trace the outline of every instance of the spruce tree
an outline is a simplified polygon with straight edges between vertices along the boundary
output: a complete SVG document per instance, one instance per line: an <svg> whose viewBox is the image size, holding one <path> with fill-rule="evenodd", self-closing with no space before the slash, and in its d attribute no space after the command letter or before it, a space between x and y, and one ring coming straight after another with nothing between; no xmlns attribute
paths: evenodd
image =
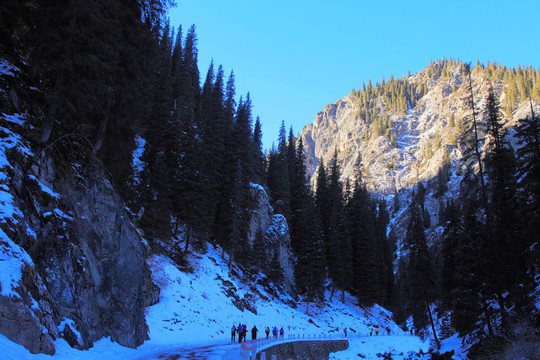
<svg viewBox="0 0 540 360"><path fill-rule="evenodd" d="M409 247L409 261L407 269L409 280L409 294L414 325L416 329L421 329L431 323L435 339L438 344L437 335L435 329L431 312L431 306L436 298L436 286L434 274L434 268L432 256L427 245L421 208L418 203L414 202L411 206L411 213L406 235L406 242Z"/></svg>
<svg viewBox="0 0 540 360"><path fill-rule="evenodd" d="M472 122L471 126L473 137L472 139L473 143L474 155L479 169L479 173L478 177L480 182L482 194L483 204L487 203L487 192L484 177L484 166L482 162L481 154L480 149L482 142L479 132L479 127L476 115L476 110L474 100L474 95L472 79L471 74L471 70L470 65L464 63L464 75L468 77L468 84L469 94L468 99L469 105L472 111Z"/></svg>
<svg viewBox="0 0 540 360"><path fill-rule="evenodd" d="M371 306L378 300L378 291L383 290L378 287L379 274L377 273L375 234L374 221L370 221L373 215L371 212L371 200L368 192L359 175L357 175L353 191L352 196L348 203L348 208L353 261L352 266L353 284L354 292L358 300L360 306Z"/></svg>
<svg viewBox="0 0 540 360"><path fill-rule="evenodd" d="M326 278L326 265L324 245L319 220L319 216L314 201L313 196L308 192L303 192L302 204L295 215L294 230L294 247L297 260L295 268L295 274L296 284L300 294L304 295L308 303L324 299L324 285Z"/></svg>
<svg viewBox="0 0 540 360"><path fill-rule="evenodd" d="M516 131L517 143L519 147L516 151L519 163L517 177L522 180L519 182L520 194L520 215L521 219L526 219L525 223L521 225L524 231L523 234L526 241L523 248L527 249L525 255L530 268L528 272L535 273L540 267L540 249L538 245L537 229L540 229L540 121L538 116L534 113L531 100L531 115L519 121Z"/></svg>
<svg viewBox="0 0 540 360"><path fill-rule="evenodd" d="M234 120L236 109L234 78L234 74L232 72L227 82L224 107L224 127L221 136L223 139L222 165L220 170L221 180L218 184L218 190L216 204L216 210L214 222L212 229L213 233L212 237L219 244L224 247L228 247L229 240L231 236L232 228L233 216L231 208L233 195L233 181L234 177L237 173L236 147L234 134L235 128Z"/></svg>
<svg viewBox="0 0 540 360"><path fill-rule="evenodd" d="M459 215L456 208L456 205L452 202L446 206L445 218L446 222L443 233L443 244L441 254L443 261L441 276L442 291L443 295L442 297L443 303L446 309L451 309L453 301L453 292L457 285L458 280L456 274L459 261L458 245L460 238L464 237L464 232Z"/></svg>
<svg viewBox="0 0 540 360"><path fill-rule="evenodd" d="M283 214L290 224L291 215L290 200L291 194L289 172L287 158L287 147L284 122L282 122L279 135L279 146L277 150L270 153L268 160L267 183L270 193L271 203L276 213Z"/></svg>
<svg viewBox="0 0 540 360"><path fill-rule="evenodd" d="M210 229L215 220L217 206L220 190L220 186L223 180L224 144L223 135L226 127L224 97L223 87L224 83L224 75L223 68L220 64L213 83L207 84L211 79L211 75L207 76L207 80L203 88L197 122L202 144L201 149L201 162L199 165L203 184L202 188L203 196L203 203L199 205L203 208L202 214L205 218L206 228Z"/></svg>
<svg viewBox="0 0 540 360"><path fill-rule="evenodd" d="M152 109L152 117L147 119L146 147L142 158L146 166L142 175L141 191L144 210L141 220L141 224L151 242L158 246L164 242L166 247L170 245L169 241L172 234L170 226L170 218L172 213L171 194L171 174L168 170L169 159L168 155L171 148L171 139L167 130L171 119L172 85L170 76L171 62L170 52L172 46L167 28L160 40L160 51L156 70L159 75L155 80Z"/></svg>
<svg viewBox="0 0 540 360"><path fill-rule="evenodd" d="M321 235L321 230L319 222L319 215L317 211L313 197L310 190L309 183L305 166L305 157L302 139L299 139L294 162L294 173L290 176L295 179L293 187L291 189L291 200L292 214L290 226L291 242L293 252L297 260L295 268L295 274L296 284L300 294L304 295L308 303L322 299L324 296L324 282L326 278L326 273L324 244Z"/></svg>
<svg viewBox="0 0 540 360"><path fill-rule="evenodd" d="M340 179L341 173L337 158L337 151L336 149L330 165L330 173L328 187L327 211L329 217L327 223L327 227L323 229L325 244L326 244L328 272L333 282L333 286L336 286L343 291L349 288L350 284L350 270L352 266L351 249L350 238L348 234L348 228L342 191L343 185ZM344 295L342 291L342 300Z"/></svg>
<svg viewBox="0 0 540 360"><path fill-rule="evenodd" d="M388 306L391 304L394 291L394 282L393 257L395 244L392 244L392 240L387 237L387 229L389 221L389 214L384 200L379 200L376 204L376 209L373 215L376 218L375 231L376 238L377 260L378 267L377 267L379 282L379 289L377 301L384 306Z"/></svg>
<svg viewBox="0 0 540 360"><path fill-rule="evenodd" d="M484 330L484 326L487 327L488 333L492 335L491 310L484 299L480 271L480 263L479 250L484 235L483 226L477 213L479 200L466 203L462 220L452 204L449 208L449 223L444 235L442 286L444 299L452 306L452 325L460 335L466 335L479 329Z"/></svg>
<svg viewBox="0 0 540 360"><path fill-rule="evenodd" d="M254 169L253 164L250 160L250 149L252 138L251 126L252 122L251 108L252 106L250 97L248 92L245 101L240 103L237 110L235 121L234 133L235 143L235 152L238 163L238 175L237 192L236 196L237 200L236 209L239 247L240 251L238 260L242 262L249 262L249 249L247 237L250 219L250 215L253 205L251 201L250 184L253 180L254 176Z"/></svg>
<svg viewBox="0 0 540 360"><path fill-rule="evenodd" d="M485 110L487 129L490 140L487 145L486 160L486 171L490 180L488 185L489 195L489 202L486 223L487 238L482 247L484 266L484 278L487 290L499 303L501 314L504 322L507 315L505 301L503 294L519 283L525 270L523 260L524 242L519 231L516 216L517 206L515 202L516 196L516 185L514 176L516 167L514 154L512 148L507 144L501 121L502 121L498 102L491 87L486 101Z"/></svg>
<svg viewBox="0 0 540 360"><path fill-rule="evenodd" d="M266 184L265 179L265 165L266 163L262 148L262 134L260 118L257 115L256 121L254 127L252 140L250 146L250 162L253 169L253 177L252 181L257 184L264 185Z"/></svg>
<svg viewBox="0 0 540 360"><path fill-rule="evenodd" d="M320 158L316 178L315 201L320 217L320 221L323 232L323 237L325 236L324 233L325 229L328 227L329 213L329 188L328 177L325 166L322 160Z"/></svg>

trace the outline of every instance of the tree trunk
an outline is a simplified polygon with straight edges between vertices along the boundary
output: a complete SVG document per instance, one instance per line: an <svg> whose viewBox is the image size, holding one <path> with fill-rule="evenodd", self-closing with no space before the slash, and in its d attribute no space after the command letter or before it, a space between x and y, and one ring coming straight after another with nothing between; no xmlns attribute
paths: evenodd
<svg viewBox="0 0 540 360"><path fill-rule="evenodd" d="M230 272L232 271L232 267L234 254L234 249L231 249L230 258L229 256L229 261L228 265L229 271Z"/></svg>
<svg viewBox="0 0 540 360"><path fill-rule="evenodd" d="M433 319L431 310L430 305L427 301L425 304L426 304L427 309L431 325L434 337L437 347L437 349L440 349L440 342L437 335Z"/></svg>
<svg viewBox="0 0 540 360"><path fill-rule="evenodd" d="M40 144L48 141L52 132L56 114L56 102L53 102L50 107L49 112L46 116L41 131L40 137L38 141Z"/></svg>
<svg viewBox="0 0 540 360"><path fill-rule="evenodd" d="M188 249L189 245L191 229L189 226L187 229L186 242L184 250L184 254L187 254Z"/></svg>
<svg viewBox="0 0 540 360"><path fill-rule="evenodd" d="M488 328L488 332L489 336L492 336L493 334L493 329L491 324L491 320L489 312L489 308L482 294L481 293L482 305L483 306L486 319L487 326Z"/></svg>
<svg viewBox="0 0 540 360"><path fill-rule="evenodd" d="M101 148L103 144L108 123L109 117L109 105L107 105L107 109L105 114L102 118L100 122L97 130L96 133L93 146L93 151L95 155Z"/></svg>
<svg viewBox="0 0 540 360"><path fill-rule="evenodd" d="M486 186L484 180L484 174L482 161L481 159L481 155L479 147L478 130L477 125L476 114L474 106L474 99L472 81L470 67L468 67L468 72L469 82L471 97L470 105L472 110L473 120L474 137L475 149L475 153L478 161L479 169L479 174L483 199L482 197L483 204L486 208L487 199L487 195Z"/></svg>
<svg viewBox="0 0 540 360"><path fill-rule="evenodd" d="M504 302L504 299L501 293L498 293L497 296L498 301L500 310L501 322L501 328L505 328L507 323L507 313Z"/></svg>

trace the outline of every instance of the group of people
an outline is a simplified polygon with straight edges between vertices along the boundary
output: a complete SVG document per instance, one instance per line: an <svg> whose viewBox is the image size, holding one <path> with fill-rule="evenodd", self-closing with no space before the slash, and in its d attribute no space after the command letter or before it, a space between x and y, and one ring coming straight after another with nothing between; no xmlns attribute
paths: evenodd
<svg viewBox="0 0 540 360"><path fill-rule="evenodd" d="M246 341L247 331L247 325L238 323L238 326L233 325L231 329L231 341L236 341L236 334L238 334L238 342ZM267 340L272 332L273 338L284 338L284 330L282 326L279 330L275 325L270 331L270 327L267 326L264 331L266 335ZM259 329L255 325L251 330L252 340L256 340ZM380 330L378 326L375 326L375 328L369 328L369 335L372 336L374 331L377 336ZM343 328L344 337L347 337L347 328ZM390 334L390 329L386 327L386 331Z"/></svg>
<svg viewBox="0 0 540 360"><path fill-rule="evenodd" d="M231 329L231 341L236 341L236 334L238 334L238 342L246 341L247 331L247 325L239 323L237 327L234 323ZM273 326L272 332L268 326L267 326L265 330L266 337L268 340L271 331L274 339L278 337L283 338L284 336L284 330L282 326L278 331L277 327ZM257 333L259 330L255 325L251 330L252 340L257 340Z"/></svg>
<svg viewBox="0 0 540 360"><path fill-rule="evenodd" d="M247 332L247 328L246 324L240 324L239 322L238 326L233 325L231 329L231 341L235 342L236 338L236 334L238 334L238 342L241 343L241 342L246 340ZM252 337L255 339L258 330L255 325L252 330Z"/></svg>
<svg viewBox="0 0 540 360"><path fill-rule="evenodd" d="M277 327L274 326L272 330L272 332L273 338L277 338L279 333L279 337L282 338L284 337L284 330L282 326L279 331L278 331ZM267 340L269 338L270 330L269 326L268 328L267 326L265 330Z"/></svg>

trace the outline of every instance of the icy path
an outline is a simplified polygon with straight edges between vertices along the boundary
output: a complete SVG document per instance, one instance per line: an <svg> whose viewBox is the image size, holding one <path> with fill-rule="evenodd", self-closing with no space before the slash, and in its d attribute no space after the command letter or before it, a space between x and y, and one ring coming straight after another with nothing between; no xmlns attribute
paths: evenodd
<svg viewBox="0 0 540 360"><path fill-rule="evenodd" d="M240 359L240 346L238 343L224 342L219 343L191 346L173 349L169 349L166 351L159 352L136 359L137 360L152 360L156 359L163 360L192 359L200 360L207 359L223 359L226 354L236 354L235 359Z"/></svg>
<svg viewBox="0 0 540 360"><path fill-rule="evenodd" d="M393 359L398 360L405 359L409 359L408 353L412 351L417 353L421 350L427 354L428 344L421 341L418 337L412 336L387 336L383 335L377 336L357 336L345 338L349 341L349 349L343 351L330 354L330 360L339 360L358 359L360 354L367 359L381 359L377 354L391 353ZM223 342L211 344L201 345L172 349L145 356L136 360L176 360L180 359L201 360L241 360L240 347L238 343ZM269 346L290 342L292 340L285 340L270 344ZM333 340L346 339L343 337L332 337ZM319 339L311 339L310 341L316 341ZM296 341L308 341L307 339Z"/></svg>

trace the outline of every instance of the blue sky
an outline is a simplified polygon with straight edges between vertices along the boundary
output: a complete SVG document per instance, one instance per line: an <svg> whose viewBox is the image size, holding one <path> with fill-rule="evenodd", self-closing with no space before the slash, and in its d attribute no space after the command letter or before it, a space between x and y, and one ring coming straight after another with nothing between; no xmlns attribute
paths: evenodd
<svg viewBox="0 0 540 360"><path fill-rule="evenodd" d="M177 27L181 25L185 32L193 23L197 27L200 73L203 82L212 58L215 65L223 64L226 75L235 70L237 95L251 94L254 117L259 115L263 126L263 146L268 149L277 139L280 124L284 119L287 129L292 125L296 135L307 124L312 122L317 112L322 110L326 104L335 102L370 79L375 83L392 75L396 78L420 71L432 60L444 57L475 63L477 58L483 63L494 60L508 66L527 65L540 66L540 1L536 0L468 0L396 1L327 0L296 1L268 0L177 0L177 6L169 11L171 26Z"/></svg>

